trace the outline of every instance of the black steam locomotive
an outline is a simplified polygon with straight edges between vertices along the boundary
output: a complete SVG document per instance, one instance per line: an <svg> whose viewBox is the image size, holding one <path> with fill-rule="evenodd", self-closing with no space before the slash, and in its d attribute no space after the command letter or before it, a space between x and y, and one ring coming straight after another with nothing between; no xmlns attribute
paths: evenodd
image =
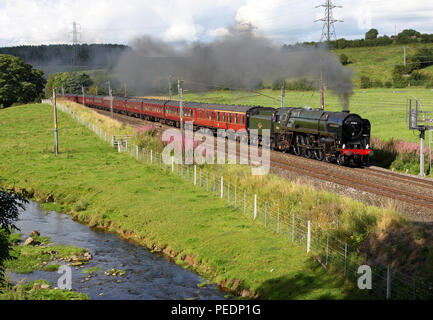
<svg viewBox="0 0 433 320"><path fill-rule="evenodd" d="M348 111L338 112L331 112L320 109L313 109L309 107L301 108L283 108L277 109L256 107L247 111L247 129L258 129L260 137L263 129L270 129L271 134L270 143L272 148L285 152L292 152L296 155L308 158L314 158L320 161L335 161L340 165L367 165L374 153L370 148L370 136L371 128L369 120L363 119L358 115Z"/></svg>

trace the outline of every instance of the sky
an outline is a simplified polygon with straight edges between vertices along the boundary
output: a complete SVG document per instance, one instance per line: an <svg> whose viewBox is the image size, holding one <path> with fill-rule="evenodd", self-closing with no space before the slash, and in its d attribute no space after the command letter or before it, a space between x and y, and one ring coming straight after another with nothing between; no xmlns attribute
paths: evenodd
<svg viewBox="0 0 433 320"><path fill-rule="evenodd" d="M322 29L322 22L313 22L324 17L324 7L317 7L327 0L143 0L0 0L0 47L7 46L72 43L72 22L77 21L79 41L83 43L111 43L130 44L136 37L147 35L172 43L201 41L206 42L228 33L227 27L242 24L252 24L258 34L265 35L277 43L284 44L308 41L320 41ZM405 29L412 28L424 33L433 33L433 0L333 0L334 4L343 7L334 9L334 17L344 21L335 24L337 38L356 39L362 38L371 27L378 28L380 34L392 35Z"/></svg>

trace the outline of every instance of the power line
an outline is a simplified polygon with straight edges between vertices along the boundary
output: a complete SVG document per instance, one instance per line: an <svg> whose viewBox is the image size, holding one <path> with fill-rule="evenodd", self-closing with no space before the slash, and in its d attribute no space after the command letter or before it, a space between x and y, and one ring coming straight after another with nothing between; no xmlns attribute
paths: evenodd
<svg viewBox="0 0 433 320"><path fill-rule="evenodd" d="M323 22L323 27L322 31L321 42L325 41L337 40L334 23L339 22L344 22L341 20L334 19L333 14L333 9L338 8L342 8L342 6L337 6L332 3L332 0L326 0L326 3L322 4L323 5L316 6L316 8L323 7L325 8L325 17L321 19L316 20L315 22L319 21Z"/></svg>

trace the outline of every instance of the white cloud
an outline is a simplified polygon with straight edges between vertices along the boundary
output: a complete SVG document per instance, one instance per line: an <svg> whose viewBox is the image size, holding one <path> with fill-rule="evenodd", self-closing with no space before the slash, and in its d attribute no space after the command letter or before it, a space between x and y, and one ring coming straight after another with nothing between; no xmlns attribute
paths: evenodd
<svg viewBox="0 0 433 320"><path fill-rule="evenodd" d="M77 21L81 26L81 41L86 42L128 43L135 37L146 34L168 41L182 41L208 40L226 34L228 24L241 23L253 23L258 31L283 42L320 40L321 22L313 23L324 15L324 8L314 8L326 0L301 1L297 0L215 0L125 0L121 1L111 0L0 0L0 46L28 44L70 43L72 39L72 22ZM345 6L341 9L337 8L333 12L337 19L343 19L344 23L335 24L338 37L359 38L371 27L379 29L380 33L389 35L407 28L413 28L423 32L433 33L433 3L429 0L408 1L402 0L334 0L334 4Z"/></svg>
<svg viewBox="0 0 433 320"><path fill-rule="evenodd" d="M223 27L219 28L218 28L210 30L207 33L209 36L215 38L225 36L229 34L230 34L230 32L227 28Z"/></svg>

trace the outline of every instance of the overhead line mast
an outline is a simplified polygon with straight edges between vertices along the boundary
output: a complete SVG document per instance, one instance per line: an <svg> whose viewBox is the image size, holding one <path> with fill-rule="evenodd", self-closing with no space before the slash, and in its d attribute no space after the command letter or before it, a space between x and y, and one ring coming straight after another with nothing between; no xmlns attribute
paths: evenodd
<svg viewBox="0 0 433 320"><path fill-rule="evenodd" d="M80 34L81 33L77 31L77 25L80 25L75 22L75 21L71 24L73 24L72 39L73 50L72 65L76 65L78 61L78 44L79 46L78 34Z"/></svg>

